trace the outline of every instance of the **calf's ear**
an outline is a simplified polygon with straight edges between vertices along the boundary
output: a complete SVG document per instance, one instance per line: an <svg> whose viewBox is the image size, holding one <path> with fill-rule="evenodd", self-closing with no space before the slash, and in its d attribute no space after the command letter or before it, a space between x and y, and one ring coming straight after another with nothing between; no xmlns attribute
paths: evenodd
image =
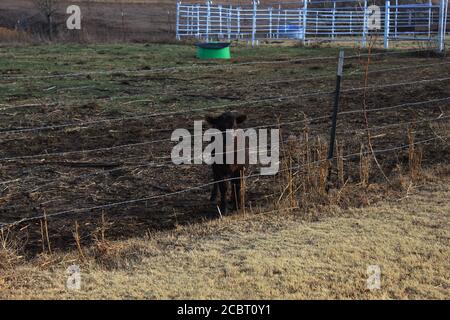
<svg viewBox="0 0 450 320"><path fill-rule="evenodd" d="M247 116L242 114L240 114L236 116L236 123L239 124L243 122L247 119Z"/></svg>
<svg viewBox="0 0 450 320"><path fill-rule="evenodd" d="M217 121L217 117L211 116L212 115L207 115L205 118L205 119L209 124L214 125L215 125Z"/></svg>

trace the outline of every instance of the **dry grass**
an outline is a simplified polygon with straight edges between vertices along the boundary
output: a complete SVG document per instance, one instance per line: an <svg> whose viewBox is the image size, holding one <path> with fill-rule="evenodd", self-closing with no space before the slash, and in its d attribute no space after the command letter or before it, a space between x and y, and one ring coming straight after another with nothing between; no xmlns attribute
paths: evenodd
<svg viewBox="0 0 450 320"><path fill-rule="evenodd" d="M408 145L409 143L408 155L409 173L412 180L413 181L417 181L420 177L421 170L422 156L423 155L422 150L420 146L416 147L414 143L414 133L412 129L413 128L408 128Z"/></svg>
<svg viewBox="0 0 450 320"><path fill-rule="evenodd" d="M0 42L18 42L22 41L29 40L29 39L28 35L24 32L14 30L3 27L0 27Z"/></svg>
<svg viewBox="0 0 450 320"><path fill-rule="evenodd" d="M0 230L0 271L6 269L10 269L17 265L22 258L18 252L17 243L11 240L8 230ZM0 289L1 287L1 277L0 279Z"/></svg>
<svg viewBox="0 0 450 320"><path fill-rule="evenodd" d="M204 224L180 228L171 232L160 232L141 239L113 242L100 238L95 246L84 249L85 260L81 261L76 252L65 255L54 253L52 257L44 256L15 268L5 268L0 273L0 297L9 299L24 298L42 299L142 298L285 298L290 299L317 298L406 299L421 298L450 299L449 244L450 182L446 179L411 191L401 200L382 202L372 207L345 210L328 205L329 217L316 222L305 222L301 213L285 214L236 215ZM65 290L66 268L73 263L80 263L82 275L82 290L77 292ZM366 267L373 264L380 265L382 273L380 290L370 291L366 289Z"/></svg>

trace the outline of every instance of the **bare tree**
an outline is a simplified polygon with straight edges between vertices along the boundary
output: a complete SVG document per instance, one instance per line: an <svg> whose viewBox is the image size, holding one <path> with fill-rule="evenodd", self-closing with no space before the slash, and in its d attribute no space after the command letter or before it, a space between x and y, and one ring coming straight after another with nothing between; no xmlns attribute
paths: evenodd
<svg viewBox="0 0 450 320"><path fill-rule="evenodd" d="M53 17L56 11L56 7L58 0L33 0L33 1L35 5L41 13L45 16L46 20L48 35L50 41L54 40L53 39Z"/></svg>

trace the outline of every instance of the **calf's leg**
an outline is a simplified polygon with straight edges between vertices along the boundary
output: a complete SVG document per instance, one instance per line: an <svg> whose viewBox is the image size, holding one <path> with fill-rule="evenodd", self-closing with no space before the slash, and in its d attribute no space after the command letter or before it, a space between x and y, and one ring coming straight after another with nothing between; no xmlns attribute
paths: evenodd
<svg viewBox="0 0 450 320"><path fill-rule="evenodd" d="M238 210L240 208L241 202L241 184L240 175L238 172L237 176L235 175L233 176L232 185L232 202L233 208L234 210Z"/></svg>
<svg viewBox="0 0 450 320"><path fill-rule="evenodd" d="M210 201L213 202L215 202L217 198L217 195L219 187L219 181L223 179L221 179L219 171L216 166L213 165L212 167L214 183L213 182L213 187L211 193Z"/></svg>
<svg viewBox="0 0 450 320"><path fill-rule="evenodd" d="M213 186L210 199L211 202L215 202L216 201L218 189L219 187L217 182L216 181L213 185Z"/></svg>

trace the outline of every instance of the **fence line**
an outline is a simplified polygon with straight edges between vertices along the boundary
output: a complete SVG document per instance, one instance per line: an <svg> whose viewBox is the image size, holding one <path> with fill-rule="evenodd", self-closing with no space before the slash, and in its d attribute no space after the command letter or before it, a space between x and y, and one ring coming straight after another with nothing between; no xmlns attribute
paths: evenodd
<svg viewBox="0 0 450 320"><path fill-rule="evenodd" d="M449 101L450 99L450 95L449 97L432 99L424 101L405 103L393 106L376 108L373 108L365 110L364 109L360 110L352 110L339 112L338 115L344 115L348 114L366 112L383 111L388 110L405 107L412 107L420 105L427 103L432 103L436 102Z"/></svg>
<svg viewBox="0 0 450 320"><path fill-rule="evenodd" d="M387 0L384 6L376 7L376 14L372 14L374 7L368 5L368 1L347 0L344 5L337 6L335 1L324 1L320 2L303 0L293 6L283 3L278 4L278 8L274 7L259 7L259 0L252 0L252 6L246 5L235 6L231 5L213 4L209 1L204 4L183 4L177 1L176 22L176 38L194 38L208 41L215 39L231 41L233 39L251 41L252 45L258 45L260 39L290 39L304 42L311 41L345 41L360 42L362 46L366 46L368 36L375 35L382 37L384 48L389 48L390 41L398 41L413 40L435 42L438 50L442 52L445 40L448 0L440 0L439 6L431 2L424 4L409 3L405 4L392 4Z"/></svg>
<svg viewBox="0 0 450 320"><path fill-rule="evenodd" d="M443 116L442 114L435 118L431 118L420 120L390 124L372 127L359 129L350 130L338 131L337 134L352 133L364 132L377 130L395 127L407 125L410 125L422 123L430 123L436 121L444 120L450 118L450 116Z"/></svg>
<svg viewBox="0 0 450 320"><path fill-rule="evenodd" d="M367 90L376 89L387 88L406 85L416 84L423 83L427 83L437 81L445 81L450 80L450 77L443 77L445 78L426 79L410 82L395 83L383 85L373 86L358 87L341 90L341 92L350 92L362 90Z"/></svg>
<svg viewBox="0 0 450 320"><path fill-rule="evenodd" d="M215 181L200 185L164 194L147 197L116 202L100 205L85 208L81 208L61 211L53 213L21 219L11 223L0 223L0 230L4 230L5 228L14 226L21 223L31 221L59 216L69 214L75 214L87 212L95 210L104 209L147 201L166 197L181 194L189 191L202 189L210 186L218 182L225 182L235 180L238 178L229 178ZM378 150L373 150L376 154L404 149L411 146L430 142L439 139L448 139L450 136L444 137L436 137L423 140L412 143L390 148ZM365 152L360 152L346 155L341 158L346 159L352 157L359 156L362 154L372 154L371 150ZM281 169L279 172L296 169L300 169L303 165L297 165L285 169ZM329 161L329 159L320 159L309 164L314 164L322 162ZM264 175L258 174L253 174L245 177L245 178L260 177ZM333 159L337 159L336 155Z"/></svg>
<svg viewBox="0 0 450 320"><path fill-rule="evenodd" d="M147 145L158 143L171 141L170 137L163 139L153 140L136 143L126 144L117 146L97 148L96 149L80 150L61 152L48 153L33 155L0 158L0 162L7 161L13 161L17 160L30 159L38 157L58 156L62 156L74 154L84 154L94 152L105 151L109 151L117 149ZM437 102L446 101L450 100L450 97L446 97L441 99L434 99L420 102L406 103L395 106L385 107L381 108L364 110L364 109L357 110L353 110L337 113L342 115L360 112L371 112L376 111L387 110L396 108L405 107L409 105L416 106L422 104L433 102ZM288 122L283 124L291 124L308 121L314 121L323 119L327 119L331 116L327 115L325 116L319 117L312 119L308 119L293 121ZM355 88L352 90L361 89L365 89L364 88ZM277 126L280 124L274 124L273 126ZM269 127L268 125L263 127ZM244 128L247 129L252 129L250 128ZM344 92L346 90L341 90Z"/></svg>
<svg viewBox="0 0 450 320"><path fill-rule="evenodd" d="M212 69L230 68L244 66L266 64L273 64L294 63L310 61L331 60L336 60L336 56L321 56L319 57L299 58L283 60L274 60L254 61L220 64L194 64L183 66L150 69L148 70L119 70L97 71L76 72L64 74L42 75L16 76L7 76L0 77L0 81L5 80L49 79L56 78L78 77L92 75L132 74L142 74L155 73L168 72L182 70L188 70L201 68ZM407 50L388 51L373 53L361 53L347 56L346 59L350 59L359 58L370 55L372 57L390 55L433 52L431 50L423 49L418 49L412 50Z"/></svg>
<svg viewBox="0 0 450 320"><path fill-rule="evenodd" d="M306 96L322 94L327 94L331 92L320 91L318 92L298 95L288 96L281 96L255 100L237 102L220 105L199 108L186 110L174 111L150 114L149 115L135 116L125 118L127 120L137 119L141 119L145 117L157 117L162 116L182 114L210 110L222 109L230 107L234 107L249 104L255 104L264 102L283 101ZM64 128L69 127L73 127L84 126L88 125L92 123L95 124L105 122L122 121L124 118L115 118L113 119L107 119L90 121L82 123L75 123L56 125L37 127L33 127L25 129L13 130L6 130L0 131L0 134L9 134L29 132Z"/></svg>
<svg viewBox="0 0 450 320"><path fill-rule="evenodd" d="M264 64L274 64L293 63L309 61L326 60L334 60L335 56L323 56L319 57L316 57L282 60L253 61L237 63L210 65L212 64L194 64L183 66L150 69L148 70L119 70L97 71L76 72L65 74L26 76L6 76L0 77L0 80L9 80L32 79L45 79L73 77L78 77L92 75L101 75L124 74L142 74L155 73L168 72L182 70L188 70L202 68L210 69L225 68ZM407 50L402 53L419 52L416 50ZM426 52L430 50L422 50Z"/></svg>
<svg viewBox="0 0 450 320"><path fill-rule="evenodd" d="M170 160L168 161L160 162L156 163L154 162L146 164L141 164L129 166L122 166L117 168L85 174L69 177L71 181L109 173L122 170L149 167L155 168L160 167L165 167L174 163ZM449 119L450 116L443 116L442 114L437 117L423 120L404 122L391 124L378 126L369 127L368 130L371 131L394 127L395 127L428 122L429 123L442 120ZM261 126L246 128L249 129L266 128L272 126L278 126L302 122L309 122L321 119L329 118L329 116L325 116L323 117L319 117L312 119L307 119L299 121L280 123L276 125L261 125ZM61 182L63 178L58 178L54 179L46 179L47 183L22 192L34 192L55 182ZM346 130L337 132L337 134L341 134L361 132L367 131L367 129L358 129L354 130ZM160 159L172 159L168 156L159 158ZM220 152L215 154L226 154L230 152ZM12 182L17 182L20 178L13 180L9 180ZM281 141L286 144L290 139ZM250 148L246 151L252 151L256 148ZM139 157L133 157L130 159L142 159ZM244 149L239 149L235 151L241 151ZM5 184L5 182L0 182L0 184ZM249 152L253 154L258 152Z"/></svg>
<svg viewBox="0 0 450 320"><path fill-rule="evenodd" d="M197 112L201 111L221 109L224 108L240 106L248 104L254 104L266 102L283 101L310 96L319 95L325 95L334 93L334 91L317 91L310 93L304 93L299 95L287 96L280 96L257 100L243 101L221 105L212 106L194 109L151 114L147 115L135 116L124 118L105 119L76 123L65 124L35 127L25 128L27 129L8 130L0 129L0 134L13 134L58 129L70 127L80 127L94 124L117 121L121 121L135 119L140 119L150 117L162 116L180 114ZM365 90L379 89L399 86L440 81L445 81L450 80L450 77L446 77L442 78L426 79L409 82L395 83L375 86L357 87L341 90L341 92L351 92ZM5 159L0 157L0 161ZM252 108L257 106L248 106Z"/></svg>
<svg viewBox="0 0 450 320"><path fill-rule="evenodd" d="M283 83L289 83L294 82L318 80L319 79L333 78L336 76L333 74L322 74L322 75L311 77L305 78L287 79L268 81L255 82L251 85L267 85ZM424 68L442 65L446 65L450 64L450 62L440 62L438 63L426 64L388 68L382 68L368 71L369 74L383 72L391 71L404 70L418 68ZM180 94L179 90L173 91L166 91L159 93L164 95L181 96L205 91L204 87L193 91L181 92ZM34 107L38 107L43 105L41 104L29 104L13 106L9 105L4 105L0 104L0 111L3 111L17 108ZM80 87L60 88L56 91L72 90L92 88L96 88L93 86L82 86ZM141 100L133 100L126 102L122 103L122 105L126 105L134 103L153 101L149 99L143 99ZM354 71L348 73L347 77L356 75L365 74L365 71ZM117 97L109 97L108 100L116 100L119 98L126 98L130 96L119 96ZM46 106L53 105L58 105L55 103L53 103ZM150 96L154 98L154 95ZM210 88L207 89L211 90ZM1 134L1 127L0 132Z"/></svg>

